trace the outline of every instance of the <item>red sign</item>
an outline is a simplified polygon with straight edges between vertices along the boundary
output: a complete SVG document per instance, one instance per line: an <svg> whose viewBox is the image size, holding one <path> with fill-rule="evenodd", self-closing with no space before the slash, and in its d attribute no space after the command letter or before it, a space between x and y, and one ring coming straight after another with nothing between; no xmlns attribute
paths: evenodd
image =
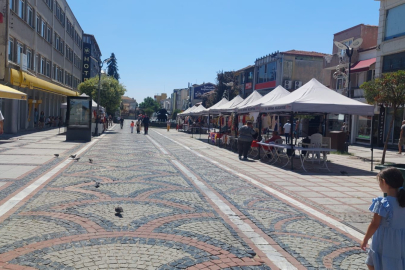
<svg viewBox="0 0 405 270"><path fill-rule="evenodd" d="M252 88L252 83L246 83L245 86L246 91L247 90Z"/></svg>
<svg viewBox="0 0 405 270"><path fill-rule="evenodd" d="M276 81L271 81L267 82L258 84L255 85L255 90L265 89L268 88L272 88L276 87Z"/></svg>

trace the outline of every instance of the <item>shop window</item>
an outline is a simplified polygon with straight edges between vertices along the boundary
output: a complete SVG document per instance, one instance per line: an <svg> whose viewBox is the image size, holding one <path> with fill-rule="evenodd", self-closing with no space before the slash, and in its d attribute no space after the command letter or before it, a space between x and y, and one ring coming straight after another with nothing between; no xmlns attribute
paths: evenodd
<svg viewBox="0 0 405 270"><path fill-rule="evenodd" d="M385 40L387 40L399 37L405 35L405 16L404 18L405 10L405 3L394 8L390 9L386 11L386 21L385 36Z"/></svg>
<svg viewBox="0 0 405 270"><path fill-rule="evenodd" d="M41 18L37 13L36 17L36 21L37 33L40 34L41 28Z"/></svg>
<svg viewBox="0 0 405 270"><path fill-rule="evenodd" d="M46 64L46 76L51 77L51 65L49 61L47 61Z"/></svg>
<svg viewBox="0 0 405 270"><path fill-rule="evenodd" d="M15 0L10 0L9 5L10 9L14 11L15 11Z"/></svg>
<svg viewBox="0 0 405 270"><path fill-rule="evenodd" d="M405 52L401 52L403 53L400 53L389 55L383 57L383 66L382 71L383 73L388 72L392 72L400 70L405 70Z"/></svg>
<svg viewBox="0 0 405 270"><path fill-rule="evenodd" d="M360 140L369 141L370 141L371 127L372 117L370 116L359 116L358 119L357 131L357 135L356 138Z"/></svg>

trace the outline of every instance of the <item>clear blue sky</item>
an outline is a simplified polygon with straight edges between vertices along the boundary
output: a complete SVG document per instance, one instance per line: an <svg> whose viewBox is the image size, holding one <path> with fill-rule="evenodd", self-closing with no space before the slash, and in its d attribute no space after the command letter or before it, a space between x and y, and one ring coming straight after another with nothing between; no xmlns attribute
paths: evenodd
<svg viewBox="0 0 405 270"><path fill-rule="evenodd" d="M220 70L237 70L253 63L255 59L278 50L285 51L290 49L316 51L331 54L333 34L361 23L373 25L378 25L379 9L379 2L371 0L341 0L337 1L325 0L250 0L158 0L67 0L85 33L89 33L95 35L103 55L103 59L108 58L113 51L117 57L121 81L127 88L126 95L142 101L145 97L164 92L170 95L173 89L187 87L187 83L215 82L216 72Z"/></svg>

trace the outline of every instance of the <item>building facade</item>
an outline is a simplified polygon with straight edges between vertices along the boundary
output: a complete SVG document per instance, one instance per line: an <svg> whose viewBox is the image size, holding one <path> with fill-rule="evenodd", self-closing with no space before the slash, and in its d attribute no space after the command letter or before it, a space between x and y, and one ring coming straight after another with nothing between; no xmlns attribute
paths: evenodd
<svg viewBox="0 0 405 270"><path fill-rule="evenodd" d="M14 133L20 130L34 127L35 116L34 109L44 112L45 116L63 116L59 105L66 101L66 97L77 95L77 86L82 80L82 65L83 30L65 0L0 0L1 11L4 19L0 26L0 50L7 53L0 54L0 83L10 86L27 94L28 102L4 99L0 101L0 107L5 117L4 129L5 133Z"/></svg>
<svg viewBox="0 0 405 270"><path fill-rule="evenodd" d="M237 79L241 97L245 98L250 95L253 91L253 87L254 73L255 66L254 65L250 65L242 69L235 71L235 75L237 76Z"/></svg>
<svg viewBox="0 0 405 270"><path fill-rule="evenodd" d="M101 57L102 55L99 47L94 35L88 34L83 34L83 54L82 56L83 62L82 81L88 80L88 79L99 75L100 69L100 65Z"/></svg>
<svg viewBox="0 0 405 270"><path fill-rule="evenodd" d="M375 68L375 73L376 77L380 77L384 73L397 71L400 70L405 70L405 0L380 0L380 7L379 22L377 42L377 54ZM380 120L378 123L378 142L381 146L381 142L385 140L388 133L390 120L394 117L394 125L389 140L389 144L397 145L399 137L401 124L402 120L405 119L405 110L402 108L399 109L399 113L395 116L390 108L382 108L384 116L380 114Z"/></svg>
<svg viewBox="0 0 405 270"><path fill-rule="evenodd" d="M347 95L356 100L365 103L364 92L360 87L363 83L374 79L375 75L377 35L378 31L378 26L360 24L350 28L334 34L332 54L325 57L324 66L326 72L330 83L329 87L342 94ZM364 116L357 116L351 116L350 123L350 143L371 144L371 132L372 120L376 126L378 117ZM363 42L358 48L354 49L351 60L350 85L350 91L348 91L349 87L348 76L342 76L339 71L344 70L348 71L349 59L346 54L346 51L338 48L334 43L336 41L350 46L357 38L362 38ZM328 131L340 130L344 122L350 121L342 115L328 115Z"/></svg>
<svg viewBox="0 0 405 270"><path fill-rule="evenodd" d="M174 89L172 94L171 95L172 110L180 110L182 111L188 108L189 104L189 97L190 89L188 88L185 88L181 89Z"/></svg>
<svg viewBox="0 0 405 270"><path fill-rule="evenodd" d="M300 87L313 78L315 78L322 83L325 84L325 77L323 71L323 58L326 54L315 52L300 51L294 50L283 52L278 52L256 59L254 69L253 89L256 90L262 94L266 94L281 84L286 89L292 91Z"/></svg>

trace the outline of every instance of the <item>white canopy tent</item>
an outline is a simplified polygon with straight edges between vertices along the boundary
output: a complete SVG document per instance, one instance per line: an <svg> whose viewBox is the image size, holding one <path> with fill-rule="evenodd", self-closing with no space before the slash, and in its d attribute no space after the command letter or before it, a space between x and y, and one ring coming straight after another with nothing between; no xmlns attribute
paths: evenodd
<svg viewBox="0 0 405 270"><path fill-rule="evenodd" d="M201 115L201 112L207 109L202 105L199 105L199 106L194 109L195 110L189 110L191 111L187 113L190 115Z"/></svg>
<svg viewBox="0 0 405 270"><path fill-rule="evenodd" d="M245 100L240 96L238 95L230 101L219 106L215 108L209 108L210 115L212 113L220 113L227 112L232 108L236 107L239 104Z"/></svg>
<svg viewBox="0 0 405 270"><path fill-rule="evenodd" d="M263 104L270 104L273 102L290 94L290 92L285 89L281 86L278 86L270 92L264 96L257 100L246 104L241 106L241 105L237 106L237 112L240 113L247 113L257 111L257 113L260 109L260 105Z"/></svg>
<svg viewBox="0 0 405 270"><path fill-rule="evenodd" d="M178 114L180 117L180 115L183 116L189 112L196 107L195 104L194 106L187 109L183 112Z"/></svg>
<svg viewBox="0 0 405 270"><path fill-rule="evenodd" d="M248 105L262 98L263 97L259 92L255 91L251 94L245 99L240 103L234 106L232 106L226 111L229 112L237 112L239 107L247 106Z"/></svg>
<svg viewBox="0 0 405 270"><path fill-rule="evenodd" d="M374 106L363 103L346 97L330 89L322 84L314 78L307 83L287 96L274 101L265 103L260 105L260 112L271 113L312 113L335 114L343 114L373 116L374 114Z"/></svg>
<svg viewBox="0 0 405 270"><path fill-rule="evenodd" d="M201 114L203 114L207 115L211 113L210 110L211 110L215 109L224 104L229 102L226 98L222 98L221 100L209 108L206 109L201 112Z"/></svg>

